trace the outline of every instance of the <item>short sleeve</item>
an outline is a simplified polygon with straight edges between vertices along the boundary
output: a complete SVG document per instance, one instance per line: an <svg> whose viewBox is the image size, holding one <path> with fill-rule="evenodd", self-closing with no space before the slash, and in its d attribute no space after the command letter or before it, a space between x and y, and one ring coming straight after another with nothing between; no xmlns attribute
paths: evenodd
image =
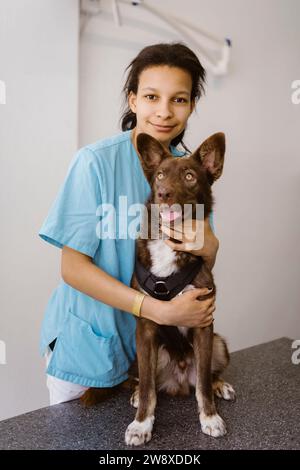
<svg viewBox="0 0 300 470"><path fill-rule="evenodd" d="M99 167L96 162L96 158L93 152L85 147L78 151L70 165L66 178L39 232L39 237L57 247L61 248L65 245L93 258L99 245L100 240L97 234L97 225L99 218L97 215L97 208L101 203L101 184Z"/></svg>

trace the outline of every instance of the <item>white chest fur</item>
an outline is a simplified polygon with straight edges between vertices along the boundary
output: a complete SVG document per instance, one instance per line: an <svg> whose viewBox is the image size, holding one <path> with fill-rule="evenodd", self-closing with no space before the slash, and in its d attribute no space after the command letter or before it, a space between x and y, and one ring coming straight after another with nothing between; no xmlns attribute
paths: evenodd
<svg viewBox="0 0 300 470"><path fill-rule="evenodd" d="M152 264L150 271L155 275L159 277L165 277L177 272L179 268L176 264L176 252L171 249L163 240L152 240L148 242L148 248L150 253ZM180 295L184 292L194 288L194 285L188 284L178 295ZM184 327L177 327L185 337L186 337L188 328Z"/></svg>
<svg viewBox="0 0 300 470"><path fill-rule="evenodd" d="M152 240L148 242L148 248L150 252L152 263L151 272L155 275L159 277L165 277L170 275L178 271L178 268L176 264L176 252L171 249L163 240Z"/></svg>

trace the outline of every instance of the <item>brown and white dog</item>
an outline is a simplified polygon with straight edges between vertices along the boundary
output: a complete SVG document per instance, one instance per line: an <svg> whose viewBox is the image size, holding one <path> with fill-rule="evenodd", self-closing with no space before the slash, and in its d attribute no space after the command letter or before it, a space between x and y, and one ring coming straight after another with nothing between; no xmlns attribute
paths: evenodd
<svg viewBox="0 0 300 470"><path fill-rule="evenodd" d="M233 388L220 377L229 362L229 355L226 343L219 335L213 333L213 324L204 328L191 328L159 325L145 318L138 318L136 336L139 383L131 398L131 403L137 410L134 421L128 426L125 435L125 442L129 445L140 445L151 440L158 391L162 390L171 395L189 395L191 387L195 387L202 433L215 437L226 435L226 425L217 412L213 394L231 401L236 397ZM172 157L157 140L146 134L138 134L137 145L144 173L150 184L152 191L147 203L148 215L148 237L137 239L136 262L136 270L131 283L132 287L150 295L154 291L157 298L168 301L173 294L178 295L177 280L182 280L187 272L191 277L183 289L179 288L181 292L197 287L213 287L212 293L198 299L205 299L215 294L216 289L213 276L201 258L186 252L172 250L161 237L151 240L151 204L178 204L182 207L187 203L192 204L194 218L194 207L198 204L204 204L204 217L208 217L213 205L213 198L211 188L213 182L221 176L223 167L225 150L225 137L223 133L216 133L203 142L192 155L183 157ZM155 221L160 224L161 220Z"/></svg>

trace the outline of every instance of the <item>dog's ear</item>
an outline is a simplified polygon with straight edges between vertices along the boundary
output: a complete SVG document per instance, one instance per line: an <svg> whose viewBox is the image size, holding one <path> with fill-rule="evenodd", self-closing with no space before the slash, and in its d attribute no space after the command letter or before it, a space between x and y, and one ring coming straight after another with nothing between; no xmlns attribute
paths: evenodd
<svg viewBox="0 0 300 470"><path fill-rule="evenodd" d="M170 155L164 148L161 143L151 136L145 133L140 133L137 137L137 148L140 155L141 155L142 161L141 161L144 172L149 182L151 181L154 172L159 166L163 159L170 157Z"/></svg>
<svg viewBox="0 0 300 470"><path fill-rule="evenodd" d="M214 134L204 141L192 156L197 159L200 160L202 165L207 171L211 176L211 184L218 179L221 175L223 170L225 150L225 133L219 132Z"/></svg>

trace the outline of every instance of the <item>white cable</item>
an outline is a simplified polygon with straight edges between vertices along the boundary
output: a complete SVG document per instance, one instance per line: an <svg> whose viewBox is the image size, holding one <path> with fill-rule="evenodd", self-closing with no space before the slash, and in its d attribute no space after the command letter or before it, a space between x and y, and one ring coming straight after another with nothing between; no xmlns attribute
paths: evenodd
<svg viewBox="0 0 300 470"><path fill-rule="evenodd" d="M196 53L200 52L201 60L205 68L210 70L214 75L223 75L227 73L231 49L231 43L230 39L222 39L206 31L202 30L188 21L183 19L163 12L147 4L142 0L112 0L112 9L115 22L118 26L122 26L122 22L119 7L119 2L127 5L140 6L165 22L181 35L181 37L187 41L187 43L194 47ZM221 56L219 60L214 59L194 37L187 32L181 25L188 29L192 30L205 37L216 44L221 51ZM100 8L95 13L91 13L83 11L82 12L85 16L85 20L81 29L81 33L92 16L98 15L101 13Z"/></svg>
<svg viewBox="0 0 300 470"><path fill-rule="evenodd" d="M112 0L112 7L114 19L116 24L120 27L122 25L120 13L119 8L118 1L116 0Z"/></svg>
<svg viewBox="0 0 300 470"><path fill-rule="evenodd" d="M168 24L175 30L180 33L181 36L201 54L201 59L205 68L209 69L214 75L223 75L227 73L231 47L231 41L228 39L221 39L207 32L202 30L188 22L188 21L163 12L145 3L141 0L132 1L124 0L116 0L122 3L128 5L130 4L140 6L164 21ZM214 60L198 41L193 37L184 29L180 25L180 23L188 28L193 30L212 41L216 43L219 47L222 46L221 51L221 57L218 61Z"/></svg>

